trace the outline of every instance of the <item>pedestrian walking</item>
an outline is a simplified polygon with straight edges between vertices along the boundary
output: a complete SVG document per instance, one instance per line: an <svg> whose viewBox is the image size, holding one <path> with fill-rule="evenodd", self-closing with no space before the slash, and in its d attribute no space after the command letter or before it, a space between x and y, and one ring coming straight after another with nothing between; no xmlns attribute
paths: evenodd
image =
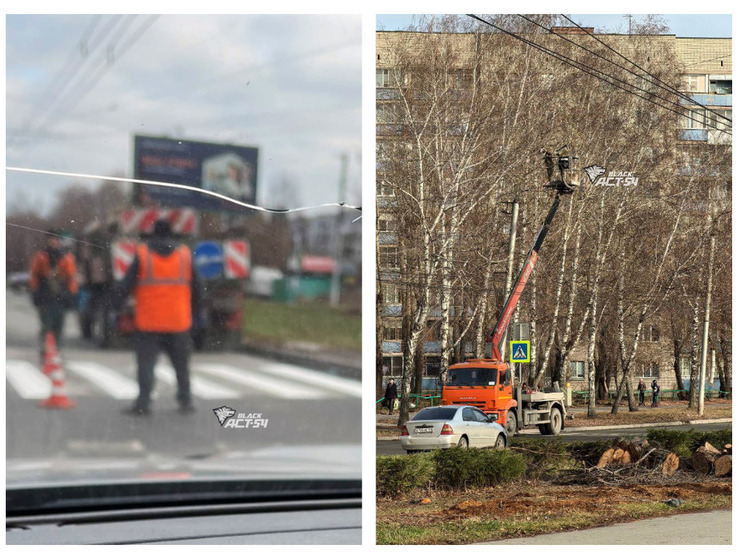
<svg viewBox="0 0 746 559"><path fill-rule="evenodd" d="M652 390L652 403L651 407L659 407L658 401L660 390L660 388L655 379L654 381L653 379L651 388Z"/></svg>
<svg viewBox="0 0 746 559"><path fill-rule="evenodd" d="M638 389L639 399L639 405L644 406L645 392L647 388L642 378L640 378L637 389Z"/></svg>
<svg viewBox="0 0 746 559"><path fill-rule="evenodd" d="M151 394L153 386L155 363L161 350L167 354L176 373L178 409L185 414L195 411L191 398L189 363L191 351L191 331L193 311L199 309L201 285L188 247L175 241L172 237L170 224L164 220L157 220L154 225L152 238L146 244L138 244L135 257L124 278L118 292L114 308L120 308L129 295L133 293L135 304L135 346L139 395L133 406L123 411L136 416L150 414Z"/></svg>
<svg viewBox="0 0 746 559"><path fill-rule="evenodd" d="M61 237L58 231L52 230L46 234L46 247L42 250L36 252L32 257L30 276L30 287L33 304L38 310L41 325L39 338L41 359L44 360L45 340L48 332L52 333L58 347L62 344L62 336L66 311L75 307L78 289L76 264L73 254L62 249Z"/></svg>
<svg viewBox="0 0 746 559"><path fill-rule="evenodd" d="M387 385L383 405L384 408L388 408L390 416L393 412L394 404L398 396L397 386L393 378L390 378Z"/></svg>

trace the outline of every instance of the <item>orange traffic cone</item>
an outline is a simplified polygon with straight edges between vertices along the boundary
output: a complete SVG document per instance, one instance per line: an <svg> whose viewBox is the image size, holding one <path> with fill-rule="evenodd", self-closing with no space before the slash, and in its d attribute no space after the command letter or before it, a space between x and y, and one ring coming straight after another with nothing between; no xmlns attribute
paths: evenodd
<svg viewBox="0 0 746 559"><path fill-rule="evenodd" d="M52 395L47 399L39 403L39 407L64 409L74 407L76 403L67 398L65 391L65 377L60 357L56 347L54 336L51 332L47 332L45 342L45 357L43 367L43 373L51 378L52 384Z"/></svg>

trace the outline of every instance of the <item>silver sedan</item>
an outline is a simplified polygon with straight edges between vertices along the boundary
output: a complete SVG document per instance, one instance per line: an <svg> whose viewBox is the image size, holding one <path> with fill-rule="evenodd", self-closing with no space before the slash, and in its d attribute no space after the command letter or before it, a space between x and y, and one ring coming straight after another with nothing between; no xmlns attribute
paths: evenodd
<svg viewBox="0 0 746 559"><path fill-rule="evenodd" d="M404 425L400 438L401 445L409 453L423 450L442 449L458 446L505 449L508 443L507 434L502 426L490 418L477 408L470 406L449 405L447 406L436 406L423 409Z"/></svg>

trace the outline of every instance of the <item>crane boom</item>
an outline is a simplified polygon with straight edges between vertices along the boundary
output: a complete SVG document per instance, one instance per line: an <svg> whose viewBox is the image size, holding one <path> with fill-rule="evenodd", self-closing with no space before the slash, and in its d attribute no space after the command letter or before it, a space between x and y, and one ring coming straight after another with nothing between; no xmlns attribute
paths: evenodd
<svg viewBox="0 0 746 559"><path fill-rule="evenodd" d="M554 202L549 211L539 231L535 240L526 257L520 274L514 284L500 316L489 339L491 343L492 353L492 359L502 361L502 357L499 350L499 346L518 302L532 272L538 258L538 253L548 232L552 221L560 203L560 193L558 192L555 197Z"/></svg>

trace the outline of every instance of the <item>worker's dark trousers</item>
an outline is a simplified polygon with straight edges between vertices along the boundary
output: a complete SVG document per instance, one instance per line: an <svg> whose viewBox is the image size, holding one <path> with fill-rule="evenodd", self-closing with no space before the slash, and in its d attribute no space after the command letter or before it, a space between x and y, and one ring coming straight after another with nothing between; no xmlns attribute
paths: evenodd
<svg viewBox="0 0 746 559"><path fill-rule="evenodd" d="M43 358L45 350L46 336L47 332L52 332L54 336L56 344L58 348L62 345L62 334L65 316L65 308L60 303L52 302L38 307L41 325L40 334L40 350Z"/></svg>
<svg viewBox="0 0 746 559"><path fill-rule="evenodd" d="M177 387L177 400L182 407L191 404L191 397L189 371L189 361L191 350L191 337L189 331L178 333L160 333L140 332L135 335L135 348L137 360L139 391L136 407L147 410L150 406L150 399L154 381L154 369L160 350L164 350L167 354L176 373Z"/></svg>

